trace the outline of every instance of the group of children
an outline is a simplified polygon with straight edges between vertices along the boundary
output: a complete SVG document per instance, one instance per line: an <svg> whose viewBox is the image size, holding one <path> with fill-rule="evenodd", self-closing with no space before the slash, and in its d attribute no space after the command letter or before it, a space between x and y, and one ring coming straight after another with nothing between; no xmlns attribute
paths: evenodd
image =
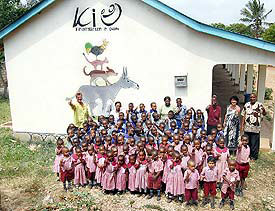
<svg viewBox="0 0 275 211"><path fill-rule="evenodd" d="M203 189L204 195L202 207L210 203L211 208L215 208L215 199L217 187L221 190L221 200L219 207L223 207L226 199L230 198L230 207L234 210L234 195L242 196L245 183L245 179L248 175L250 150L248 144L248 137L243 135L237 150L236 160L229 159L230 155L222 133L222 126L218 125L217 129L213 129L208 136L204 126L204 118L200 111L194 112L194 109L190 109L183 113L179 123L175 118L176 112L169 111L167 119L162 120L156 110L147 112L143 104L142 110L127 110L127 116L122 112L118 112L117 119L113 114L108 117L100 116L97 122L90 118L83 124L83 128L76 128L73 124L69 125L67 132L68 136L65 145L62 139L57 139L56 156L54 167L54 171L63 183L65 190L71 189L72 180L75 186L101 187L106 194L111 193L123 194L128 191L139 196L147 193L149 200L156 192L157 200L161 200L161 193L164 192L169 202L173 200L180 202L186 201L187 206L193 205L198 206L198 189Z"/></svg>

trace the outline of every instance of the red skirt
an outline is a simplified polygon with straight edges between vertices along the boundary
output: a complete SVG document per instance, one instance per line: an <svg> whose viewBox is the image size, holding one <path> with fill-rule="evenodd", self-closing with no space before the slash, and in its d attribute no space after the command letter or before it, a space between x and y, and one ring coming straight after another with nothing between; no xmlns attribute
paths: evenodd
<svg viewBox="0 0 275 211"><path fill-rule="evenodd" d="M74 169L70 169L72 170L64 171L60 170L60 179L63 183L67 180L68 181L72 181L70 180L74 179Z"/></svg>
<svg viewBox="0 0 275 211"><path fill-rule="evenodd" d="M155 181L153 178L153 174L151 173L149 173L148 176L148 183L147 185L149 189L152 189L157 190L161 188L161 184L162 178L161 176L157 177Z"/></svg>
<svg viewBox="0 0 275 211"><path fill-rule="evenodd" d="M242 164L238 163L237 164L236 169L239 171L239 175L241 179L243 179L247 178L250 167L249 163Z"/></svg>

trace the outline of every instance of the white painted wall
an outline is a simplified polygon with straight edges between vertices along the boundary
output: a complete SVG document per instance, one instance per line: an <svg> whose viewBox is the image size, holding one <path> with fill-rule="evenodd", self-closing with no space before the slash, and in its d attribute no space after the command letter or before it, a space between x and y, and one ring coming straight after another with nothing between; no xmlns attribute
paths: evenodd
<svg viewBox="0 0 275 211"><path fill-rule="evenodd" d="M174 102L177 96L182 96L185 104L198 108L204 109L210 101L212 86L212 67L218 63L258 63L275 65L274 54L236 43L193 31L184 25L138 0L116 0L123 8L122 17L115 26L119 27L120 31L104 32L77 32L72 28L74 15L76 7L84 9L89 6L97 9L106 7L115 2L110 0L102 1L68 0L57 2L6 37L4 41L9 83L11 110L14 131L50 132L57 133L64 133L67 126L72 120L72 112L64 98L74 96L80 85L89 84L89 78L83 74L82 69L87 64L82 54L85 50L84 46L87 41L96 45L101 43L104 38L110 42L101 58L107 57L109 61L109 66L121 74L123 65L128 67L128 74L133 81L137 82L140 86L139 90L130 89L121 91L118 95L116 100L121 100L125 109L129 102L139 103L144 102L149 110L149 103L153 101L157 102L159 106L163 103L163 97L167 95L171 96ZM174 76L179 74L188 74L188 88L179 89L174 88Z"/></svg>

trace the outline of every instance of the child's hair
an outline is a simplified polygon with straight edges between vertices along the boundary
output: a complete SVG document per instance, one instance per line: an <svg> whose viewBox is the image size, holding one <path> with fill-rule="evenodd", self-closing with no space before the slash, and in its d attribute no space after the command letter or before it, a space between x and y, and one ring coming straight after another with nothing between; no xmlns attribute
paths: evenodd
<svg viewBox="0 0 275 211"><path fill-rule="evenodd" d="M243 134L241 137L241 139L246 138L249 140L249 136L247 134Z"/></svg>
<svg viewBox="0 0 275 211"><path fill-rule="evenodd" d="M61 144L65 143L64 142L63 139L62 139L59 137L56 142L56 145Z"/></svg>
<svg viewBox="0 0 275 211"><path fill-rule="evenodd" d="M207 160L207 163L212 162L216 163L216 159L212 156L209 156Z"/></svg>
<svg viewBox="0 0 275 211"><path fill-rule="evenodd" d="M119 155L118 158L118 160L123 159L124 162L125 160L125 159L124 155Z"/></svg>
<svg viewBox="0 0 275 211"><path fill-rule="evenodd" d="M195 161L191 159L189 159L189 161L187 163L188 166L192 166L191 165L195 166Z"/></svg>

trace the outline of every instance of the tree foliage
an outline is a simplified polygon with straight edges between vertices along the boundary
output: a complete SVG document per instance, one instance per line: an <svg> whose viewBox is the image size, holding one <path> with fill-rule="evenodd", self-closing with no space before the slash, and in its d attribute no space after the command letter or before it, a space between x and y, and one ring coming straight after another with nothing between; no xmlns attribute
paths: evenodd
<svg viewBox="0 0 275 211"><path fill-rule="evenodd" d="M271 42L274 42L275 44L275 24L272 24L263 34L262 36L264 40Z"/></svg>
<svg viewBox="0 0 275 211"><path fill-rule="evenodd" d="M226 30L230 31L244 35L249 36L253 36L252 31L251 33L250 27L244 24L240 23L233 23L235 24L231 24L225 28Z"/></svg>
<svg viewBox="0 0 275 211"><path fill-rule="evenodd" d="M15 21L17 19L25 13L28 9L28 5L21 5L23 4L19 1L21 0L0 0L0 29L1 29Z"/></svg>
<svg viewBox="0 0 275 211"><path fill-rule="evenodd" d="M211 24L211 26L221 29L237 33L248 36L253 36L252 31L251 33L250 27L244 24L240 23L235 23L228 25L227 25L220 23L215 23Z"/></svg>
<svg viewBox="0 0 275 211"><path fill-rule="evenodd" d="M263 33L264 29L264 25L268 25L270 23L265 22L265 21L267 17L272 11L273 10L269 10L267 13L266 10L264 7L264 3L260 3L262 2L259 0L249 0L249 1L241 11L241 15L244 17L240 19L242 22L248 23L253 32L253 34L257 39Z"/></svg>

